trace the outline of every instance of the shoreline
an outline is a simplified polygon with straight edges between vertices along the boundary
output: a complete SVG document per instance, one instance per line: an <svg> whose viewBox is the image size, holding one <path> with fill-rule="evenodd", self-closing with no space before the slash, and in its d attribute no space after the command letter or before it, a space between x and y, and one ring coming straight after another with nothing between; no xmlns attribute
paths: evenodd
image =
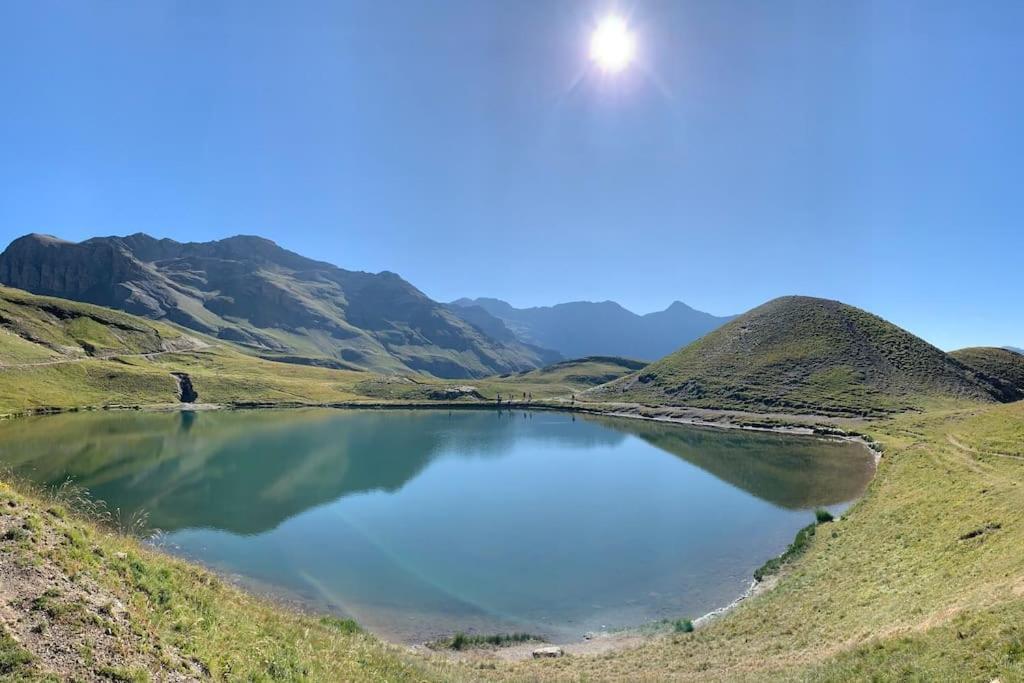
<svg viewBox="0 0 1024 683"><path fill-rule="evenodd" d="M869 450L877 467L883 453L872 442L856 431L851 432L835 425L836 420L845 420L857 426L871 420L808 414L764 413L749 413L726 409L695 408L682 406L657 408L640 404L616 404L612 407L604 407L600 404L560 404L543 402L511 402L499 404L488 401L352 401L317 403L291 402L184 403L55 407L43 407L17 412L0 414L0 422L23 418L86 412L114 411L135 412L199 412L229 410L277 410L310 408L372 410L534 410L639 420L713 429L728 429L795 436L802 436L857 443ZM680 414L643 414L643 409L673 411ZM634 412L623 409L632 408Z"/></svg>
<svg viewBox="0 0 1024 683"><path fill-rule="evenodd" d="M872 419L843 417L805 413L759 413L726 409L679 406L652 406L630 403L562 403L550 398L527 402L515 401L497 403L493 401L446 401L378 400L362 400L319 402L285 401L275 402L253 401L226 403L184 402L66 406L43 406L0 414L0 421L29 417L85 412L116 411L159 412L184 412L218 410L292 409L299 408L372 409L430 409L542 410L647 420L694 426L781 433L785 434L848 437L852 435L835 424L842 422L859 425ZM665 414L644 414L644 410L669 412Z"/></svg>
<svg viewBox="0 0 1024 683"><path fill-rule="evenodd" d="M597 405L562 405L551 403L506 403L482 402L353 401L325 403L265 403L261 402L228 404L194 403L148 404L128 406L96 406L61 408L44 408L20 413L0 415L0 421L20 418L82 412L114 411L161 412L186 412L318 408L366 410L535 410L658 422L702 429L731 429L859 443L872 455L874 466L873 479L883 454L873 442L856 433L851 434L834 426L813 421L835 419L824 416L802 415L800 421L770 425L729 421L744 414L733 411L700 409L700 413L723 417L724 421L709 420L692 415L646 415L641 412L646 406L630 404L636 412L623 411L623 406L608 409ZM644 632L645 625L604 633L588 633L580 640L557 644L567 655L597 655L636 647L666 634L658 632ZM483 647L451 652L432 650L425 643L403 644L374 633L382 642L418 653L431 652L455 659L476 659L513 661L532 658L534 649L549 644L538 642L495 648ZM773 589L779 581L779 574L760 581L753 579L747 589L728 604L710 611L692 620L694 630L700 630L732 612L745 602ZM276 598L273 591L262 591L198 561L176 556L190 564L206 569L239 588L282 608L303 613L313 613L302 600L289 600L283 595ZM172 557L177 555L147 542L152 549ZM660 410L686 410L666 407ZM777 419L766 414L767 419Z"/></svg>

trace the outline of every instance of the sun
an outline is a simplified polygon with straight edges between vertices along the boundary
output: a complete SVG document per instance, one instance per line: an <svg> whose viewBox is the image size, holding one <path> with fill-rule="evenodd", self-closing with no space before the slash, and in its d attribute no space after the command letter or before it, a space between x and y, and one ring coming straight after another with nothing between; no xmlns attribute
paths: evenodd
<svg viewBox="0 0 1024 683"><path fill-rule="evenodd" d="M610 73L620 72L630 64L635 56L636 48L636 42L633 33L629 31L625 20L616 16L609 16L602 20L593 32L590 43L590 58L603 70Z"/></svg>

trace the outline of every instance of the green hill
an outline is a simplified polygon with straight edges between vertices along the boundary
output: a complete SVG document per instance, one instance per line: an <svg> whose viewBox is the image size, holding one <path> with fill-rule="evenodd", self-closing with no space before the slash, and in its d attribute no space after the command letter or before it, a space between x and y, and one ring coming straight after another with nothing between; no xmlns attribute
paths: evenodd
<svg viewBox="0 0 1024 683"><path fill-rule="evenodd" d="M139 355L203 349L207 344L172 327L108 309L47 297L35 296L22 291L0 286L0 366L33 363L39 364L76 359L101 358L116 354Z"/></svg>
<svg viewBox="0 0 1024 683"><path fill-rule="evenodd" d="M0 284L0 367L105 358L127 355L149 355L177 351L192 351L209 348L220 343L204 335L192 333L176 325L147 319L101 306L32 293Z"/></svg>
<svg viewBox="0 0 1024 683"><path fill-rule="evenodd" d="M1017 400L1024 399L1024 355L1011 350L993 347L972 347L951 352L950 355L962 363L987 376L998 386L1008 400Z"/></svg>
<svg viewBox="0 0 1024 683"><path fill-rule="evenodd" d="M1007 398L988 379L937 348L877 316L837 301L797 296L778 298L754 309L682 349L626 377L588 392L588 398L744 410L795 412L841 415L874 414L919 407L933 397L993 401Z"/></svg>
<svg viewBox="0 0 1024 683"><path fill-rule="evenodd" d="M577 388L600 385L614 380L646 366L646 362L611 356L591 356L570 360L562 361L537 369L501 377L511 383L521 382L536 383L543 383L547 382L560 383L573 388Z"/></svg>

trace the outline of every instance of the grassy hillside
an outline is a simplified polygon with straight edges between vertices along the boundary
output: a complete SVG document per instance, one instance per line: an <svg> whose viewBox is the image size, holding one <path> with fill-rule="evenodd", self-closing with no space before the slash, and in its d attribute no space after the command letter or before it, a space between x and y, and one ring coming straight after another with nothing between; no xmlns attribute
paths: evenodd
<svg viewBox="0 0 1024 683"><path fill-rule="evenodd" d="M747 410L805 412L824 414L875 414L921 407L931 399L965 399L991 401L1001 396L1000 390L969 368L938 349L877 316L839 302L807 297L785 297L767 302L686 347L632 375L587 393L592 399Z"/></svg>
<svg viewBox="0 0 1024 683"><path fill-rule="evenodd" d="M522 372L514 375L504 375L500 378L511 386L522 383L526 384L547 383L559 384L568 389L578 389L582 387L595 386L612 381L646 366L645 362L625 358L605 356L592 356L583 358L558 362L539 369Z"/></svg>
<svg viewBox="0 0 1024 683"><path fill-rule="evenodd" d="M345 371L267 361L241 353L226 344L173 326L100 307L0 287L0 414L52 408L169 404L178 403L178 384L171 372L189 375L202 403L312 403L350 401L362 398L354 388L372 374L364 372Z"/></svg>
<svg viewBox="0 0 1024 683"><path fill-rule="evenodd" d="M950 355L962 363L978 372L986 375L997 385L1008 400L1019 400L1024 398L1024 355L1007 349L991 347L972 347L951 352Z"/></svg>
<svg viewBox="0 0 1024 683"><path fill-rule="evenodd" d="M0 366L74 359L99 358L116 354L143 354L164 353L175 350L194 350L207 346L201 339L185 334L175 328L109 309L48 297L36 296L20 290L0 286Z"/></svg>

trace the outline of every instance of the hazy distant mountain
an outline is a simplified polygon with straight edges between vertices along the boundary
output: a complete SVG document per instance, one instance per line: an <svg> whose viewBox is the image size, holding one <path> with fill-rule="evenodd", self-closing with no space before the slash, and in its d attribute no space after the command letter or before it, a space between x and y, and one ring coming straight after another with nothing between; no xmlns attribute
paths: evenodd
<svg viewBox="0 0 1024 683"><path fill-rule="evenodd" d="M562 303L554 306L518 309L503 301L491 298L463 299L452 302L451 306L459 309L480 308L501 321L521 342L555 350L567 358L590 356L617 356L648 360L660 358L731 320L733 316L718 317L694 309L677 300L665 310L640 316L611 301Z"/></svg>
<svg viewBox="0 0 1024 683"><path fill-rule="evenodd" d="M563 360L563 355L557 351L534 345L520 340L514 332L499 318L493 315L482 307L474 305L464 306L450 304L446 307L460 318L476 327L490 338L498 342L510 345L521 345L531 350L542 362L543 366Z"/></svg>
<svg viewBox="0 0 1024 683"><path fill-rule="evenodd" d="M551 354L520 344L514 337L498 340L430 298L393 272L371 273L349 271L295 254L259 237L241 236L205 243L181 243L140 234L123 237L98 237L76 244L45 235L29 235L15 240L0 256L0 282L32 292L108 306L153 319L164 319L250 348L267 356L327 359L350 366L382 371L419 370L443 377L474 377L534 368L551 361Z"/></svg>
<svg viewBox="0 0 1024 683"><path fill-rule="evenodd" d="M1024 349L1016 347L1010 346L1005 346L1001 348L1003 348L1007 350L1015 352L1019 354L1024 354Z"/></svg>

